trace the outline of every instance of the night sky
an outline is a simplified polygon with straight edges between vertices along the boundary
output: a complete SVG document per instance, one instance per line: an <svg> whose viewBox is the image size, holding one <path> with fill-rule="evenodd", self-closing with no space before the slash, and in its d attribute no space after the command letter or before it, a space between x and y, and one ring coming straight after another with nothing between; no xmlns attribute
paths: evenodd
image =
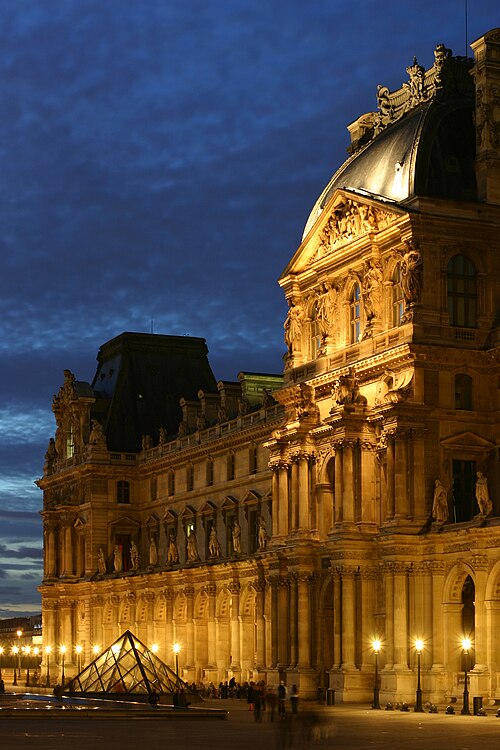
<svg viewBox="0 0 500 750"><path fill-rule="evenodd" d="M307 216L320 192L346 156L348 123L376 107L376 84L399 88L414 57L427 68L433 64L433 47L442 42L457 54L466 54L465 0L359 2L352 5L333 0L65 0L0 0L1 273L0 278L0 617L40 611L39 585L42 567L41 493L33 483L41 475L47 442L56 430L50 402L63 381L63 368L70 368L79 380L92 380L98 346L124 331L203 336L216 378L234 380L240 370L282 372L284 303L277 279L300 243ZM497 0L469 0L467 42L500 25Z"/></svg>

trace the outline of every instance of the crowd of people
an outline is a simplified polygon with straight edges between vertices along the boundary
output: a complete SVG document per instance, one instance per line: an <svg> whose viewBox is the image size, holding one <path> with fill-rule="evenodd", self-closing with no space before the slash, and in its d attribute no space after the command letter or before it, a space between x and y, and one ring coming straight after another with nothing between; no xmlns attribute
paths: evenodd
<svg viewBox="0 0 500 750"><path fill-rule="evenodd" d="M283 680L276 686L266 684L264 681L237 683L234 677L229 680L221 681L218 686L211 682L207 684L201 683L194 683L190 686L191 690L197 692L205 699L235 699L246 700L249 711L253 711L256 722L262 721L262 713L268 711L269 721L274 721L276 713L282 716L289 710L295 715L298 711L298 691L295 683L288 689Z"/></svg>

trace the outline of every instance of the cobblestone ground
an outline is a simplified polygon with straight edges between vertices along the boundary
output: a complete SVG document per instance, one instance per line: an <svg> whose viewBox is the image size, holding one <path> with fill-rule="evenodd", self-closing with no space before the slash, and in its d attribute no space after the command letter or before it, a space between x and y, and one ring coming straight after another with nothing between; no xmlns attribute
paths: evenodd
<svg viewBox="0 0 500 750"><path fill-rule="evenodd" d="M284 721L276 717L273 723L264 712L259 724L243 702L229 700L206 702L208 706L227 708L230 712L228 721L212 720L153 720L123 719L117 720L81 719L64 720L58 719L0 720L0 750L26 749L57 750L161 750L278 750L283 747L304 750L311 748L356 748L360 750L477 750L497 750L500 746L500 720L491 708L488 717L447 716L442 711L436 715L378 711L354 707L314 708L312 712L301 709L296 717L288 713Z"/></svg>

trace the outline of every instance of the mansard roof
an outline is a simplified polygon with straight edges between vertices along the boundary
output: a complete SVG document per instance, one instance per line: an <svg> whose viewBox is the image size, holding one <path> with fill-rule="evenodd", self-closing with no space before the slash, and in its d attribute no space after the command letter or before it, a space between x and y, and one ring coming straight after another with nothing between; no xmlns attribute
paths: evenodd
<svg viewBox="0 0 500 750"><path fill-rule="evenodd" d="M378 87L378 112L365 114L349 127L352 139L351 155L335 173L317 201L309 217L304 232L306 237L335 191L340 188L399 204L416 196L427 196L458 200L476 200L477 192L474 169L475 139L473 120L474 86L469 72L473 61L467 58L452 57L450 51L439 44L435 52L436 64L426 72L414 59L414 65L407 68L410 80L397 91L391 92L385 87Z"/></svg>

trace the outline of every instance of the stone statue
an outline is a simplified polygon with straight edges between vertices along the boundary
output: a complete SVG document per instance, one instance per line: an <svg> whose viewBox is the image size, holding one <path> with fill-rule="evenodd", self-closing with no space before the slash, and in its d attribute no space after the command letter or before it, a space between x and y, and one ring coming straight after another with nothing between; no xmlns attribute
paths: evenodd
<svg viewBox="0 0 500 750"><path fill-rule="evenodd" d="M140 566L140 558L138 549L136 543L132 541L130 550L131 566L134 571L138 570Z"/></svg>
<svg viewBox="0 0 500 750"><path fill-rule="evenodd" d="M197 547L196 536L194 530L191 530L187 538L187 555L188 561L197 561L199 558Z"/></svg>
<svg viewBox="0 0 500 750"><path fill-rule="evenodd" d="M229 420L229 416L226 407L221 404L217 406L217 422L220 424L228 421Z"/></svg>
<svg viewBox="0 0 500 750"><path fill-rule="evenodd" d="M241 528L239 524L237 519L235 519L233 524L232 533L232 544L234 553L239 554L241 553Z"/></svg>
<svg viewBox="0 0 500 750"><path fill-rule="evenodd" d="M289 354L293 354L296 352L301 350L301 343L303 320L304 314L301 302L297 298L292 298L289 302L289 310L284 325L285 333L284 338Z"/></svg>
<svg viewBox="0 0 500 750"><path fill-rule="evenodd" d="M93 419L91 423L91 430L89 438L89 444L93 445L106 447L106 441L104 432L103 428L101 424L97 419Z"/></svg>
<svg viewBox="0 0 500 750"><path fill-rule="evenodd" d="M178 437L181 438L187 435L188 430L187 427L187 423L184 419L179 423L178 428Z"/></svg>
<svg viewBox="0 0 500 750"><path fill-rule="evenodd" d="M239 416L243 416L247 414L249 412L250 408L250 404L247 398L243 396L238 400L238 414Z"/></svg>
<svg viewBox="0 0 500 750"><path fill-rule="evenodd" d="M314 387L309 385L306 383L299 383L299 392L297 396L296 414L298 419L301 419L305 417L309 417L319 419L319 408L316 403Z"/></svg>
<svg viewBox="0 0 500 750"><path fill-rule="evenodd" d="M207 420L204 414L201 414L197 416L196 421L196 427L198 431L206 429L208 425Z"/></svg>
<svg viewBox="0 0 500 750"><path fill-rule="evenodd" d="M52 472L54 467L55 462L57 459L57 454L55 442L54 438L50 438L49 442L45 456L44 474L48 474Z"/></svg>
<svg viewBox="0 0 500 750"><path fill-rule="evenodd" d="M152 439L150 435L143 435L142 438L142 450L148 450L152 448L153 446Z"/></svg>
<svg viewBox="0 0 500 750"><path fill-rule="evenodd" d="M266 408L273 406L277 403L272 395L271 390L267 388L264 388L262 404L263 407Z"/></svg>
<svg viewBox="0 0 500 750"><path fill-rule="evenodd" d="M106 562L104 552L101 546L98 551L97 561L98 567L98 571L100 575L104 575L106 572Z"/></svg>
<svg viewBox="0 0 500 750"><path fill-rule="evenodd" d="M176 543L176 538L173 530L170 530L169 535L167 554L167 563L175 564L179 562L179 556Z"/></svg>
<svg viewBox="0 0 500 750"><path fill-rule="evenodd" d="M350 404L366 404L366 398L360 394L356 373L354 368L350 367L348 373L339 377L334 383L331 391L333 407Z"/></svg>
<svg viewBox="0 0 500 750"><path fill-rule="evenodd" d="M267 533L265 519L261 515L259 523L258 538L258 542L259 550L262 551L266 549L267 541Z"/></svg>
<svg viewBox="0 0 500 750"><path fill-rule="evenodd" d="M482 472L477 472L476 488L475 492L476 496L476 500L482 516L486 516L490 514L492 510L492 501L490 500L487 482L487 478L483 476Z"/></svg>
<svg viewBox="0 0 500 750"><path fill-rule="evenodd" d="M220 557L221 553L221 547L217 537L216 528L214 524L211 528L209 538L209 543L208 547L209 551L209 555L212 557Z"/></svg>
<svg viewBox="0 0 500 750"><path fill-rule="evenodd" d="M117 573L122 572L123 568L123 560L122 551L119 545L115 543L113 557L114 571Z"/></svg>
<svg viewBox="0 0 500 750"><path fill-rule="evenodd" d="M159 444L162 445L166 443L167 441L167 433L165 428L160 426L159 431Z"/></svg>
<svg viewBox="0 0 500 750"><path fill-rule="evenodd" d="M149 552L149 562L150 566L156 566L158 563L158 554L156 542L155 538L152 536L150 537Z"/></svg>
<svg viewBox="0 0 500 750"><path fill-rule="evenodd" d="M401 285L407 308L420 300L421 286L421 272L422 260L421 253L411 245L405 242L405 250L401 262Z"/></svg>
<svg viewBox="0 0 500 750"><path fill-rule="evenodd" d="M438 523L443 524L448 520L449 512L447 492L439 479L435 480L435 486L432 513L432 518Z"/></svg>

